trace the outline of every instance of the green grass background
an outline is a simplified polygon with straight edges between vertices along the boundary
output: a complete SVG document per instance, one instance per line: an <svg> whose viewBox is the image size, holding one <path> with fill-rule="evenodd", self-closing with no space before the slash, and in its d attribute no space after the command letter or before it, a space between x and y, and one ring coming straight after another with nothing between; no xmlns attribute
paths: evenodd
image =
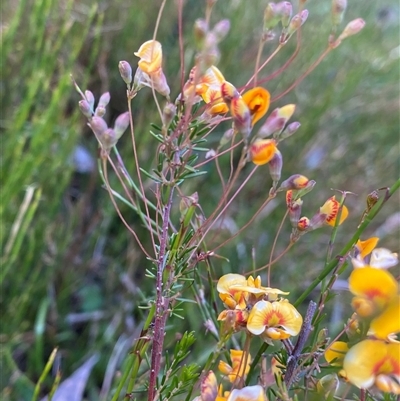
<svg viewBox="0 0 400 401"><path fill-rule="evenodd" d="M138 60L133 54L143 42L151 38L160 1L86 1L22 0L2 3L1 108L1 281L0 308L2 312L1 335L1 398L7 400L28 400L52 349L58 345L63 376L67 377L89 356L98 351L101 356L88 385L87 398L95 401L116 342L135 333L143 317L137 306L153 293L153 282L143 276L149 265L115 213L96 171L89 174L78 173L71 160L76 145L82 145L96 158L98 145L77 108L78 96L71 83L70 73L83 89L91 89L97 96L109 90L112 97L107 116L109 122L127 109L124 85L118 73L118 60L128 60L133 66ZM311 216L332 193L331 188L348 190L358 195L347 198L351 216L340 229L336 249L346 242L357 227L368 192L391 185L399 176L399 4L393 0L385 2L367 0L362 2L351 1L345 19L364 18L368 24L359 35L349 38L292 92L270 107L274 108L289 103L297 103L295 118L303 124L298 133L281 146L284 159L283 178L298 172L318 181L317 186L304 200L303 213ZM228 80L238 86L244 85L253 71L265 1L220 0L213 9L212 24L225 17L231 21L231 31L220 47L222 57L218 66ZM254 246L256 267L267 263L274 235L285 211L282 195L244 234L219 251L231 263L215 262L218 273L251 271ZM273 285L298 295L322 268L330 231L326 228L307 235L279 263L279 270L273 272ZM324 50L330 29L330 1L306 2L311 14L302 31L301 52L289 68L266 86L274 96L285 89ZM165 71L174 99L179 93L179 63L177 10L174 1L168 1L157 37L163 44ZM150 168L156 143L149 134L150 122L158 122L150 91L142 90L132 104L141 160L145 168ZM266 197L270 183L264 169L260 169L227 213L232 229L243 225ZM398 251L399 194L395 194L366 234L382 236L381 245ZM187 185L184 191L198 190L203 209L209 212L219 199L220 186L214 165L209 164L207 175ZM203 1L187 0L184 9L185 60L188 69L194 57L193 21L205 14ZM212 348L212 341L191 312L185 321L171 320L171 333L166 345L173 343L174 333L187 329L198 329L200 340ZM296 45L294 37L260 76L271 74L291 55ZM126 218L148 246L149 240L136 215L123 208ZM128 169L134 165L128 136L119 145ZM290 228L286 223L274 254L279 254L287 245ZM227 126L222 126L212 135L210 146L215 147ZM223 231L216 233L215 244L229 234ZM274 50L274 43L265 45L264 57ZM193 355L200 359L206 352L200 348Z"/></svg>

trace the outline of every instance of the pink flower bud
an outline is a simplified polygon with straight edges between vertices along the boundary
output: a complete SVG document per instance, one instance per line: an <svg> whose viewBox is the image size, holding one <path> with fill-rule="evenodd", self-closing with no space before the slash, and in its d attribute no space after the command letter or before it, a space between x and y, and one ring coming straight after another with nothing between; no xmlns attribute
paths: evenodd
<svg viewBox="0 0 400 401"><path fill-rule="evenodd" d="M308 10L303 10L300 14L296 14L291 20L287 28L286 32L285 32L281 35L280 42L282 43L286 43L291 36L304 24L308 17Z"/></svg>
<svg viewBox="0 0 400 401"><path fill-rule="evenodd" d="M132 68L128 62L126 61L120 61L118 65L120 74L122 78L127 85L130 85L132 81Z"/></svg>
<svg viewBox="0 0 400 401"><path fill-rule="evenodd" d="M194 35L197 47L201 50L203 47L204 42L208 31L208 25L205 19L197 19L194 24Z"/></svg>
<svg viewBox="0 0 400 401"><path fill-rule="evenodd" d="M286 122L286 118L282 117L279 117L279 108L277 108L270 114L260 129L257 134L257 137L261 138L265 138L277 132L279 132L283 129Z"/></svg>
<svg viewBox="0 0 400 401"><path fill-rule="evenodd" d="M86 90L84 94L85 94L85 97L89 105L91 110L95 109L94 108L95 99L93 93L91 91L87 90Z"/></svg>
<svg viewBox="0 0 400 401"><path fill-rule="evenodd" d="M269 167L269 172L272 179L274 183L278 183L281 177L281 172L283 164L283 160L281 152L277 149L276 149L274 154L268 165Z"/></svg>
<svg viewBox="0 0 400 401"><path fill-rule="evenodd" d="M114 130L110 128L106 129L101 135L97 136L103 149L107 151L108 152L117 143L118 139Z"/></svg>
<svg viewBox="0 0 400 401"><path fill-rule="evenodd" d="M276 5L277 12L279 15L281 19L282 26L285 28L289 25L291 17L292 17L292 4L288 1L282 1Z"/></svg>
<svg viewBox="0 0 400 401"><path fill-rule="evenodd" d="M213 31L217 40L217 42L219 42L225 38L228 33L230 29L230 21L227 19L225 19L220 21L214 26Z"/></svg>
<svg viewBox="0 0 400 401"><path fill-rule="evenodd" d="M338 41L341 41L348 37L356 34L361 31L364 27L365 26L365 22L363 19L359 18L354 20L349 23L341 34L338 39Z"/></svg>
<svg viewBox="0 0 400 401"><path fill-rule="evenodd" d="M94 116L91 120L89 124L88 124L97 137L103 134L103 132L107 130L108 128L107 124L104 119L98 116Z"/></svg>
<svg viewBox="0 0 400 401"><path fill-rule="evenodd" d="M280 16L278 13L277 6L275 3L271 2L269 3L268 3L266 8L264 12L264 20L263 27L264 31L268 31L272 29L278 24L280 20Z"/></svg>
<svg viewBox="0 0 400 401"><path fill-rule="evenodd" d="M283 139L285 139L291 136L295 133L296 133L299 128L302 125L298 122L294 122L290 124L289 124L281 134L280 137L281 141Z"/></svg>
<svg viewBox="0 0 400 401"><path fill-rule="evenodd" d="M92 116L92 112L89 103L86 101L88 100L82 100L78 103L80 111L86 116L84 117L91 118Z"/></svg>
<svg viewBox="0 0 400 401"><path fill-rule="evenodd" d="M110 101L110 93L108 92L104 92L106 93L102 94L99 100L98 107L100 106L105 108L109 103Z"/></svg>
<svg viewBox="0 0 400 401"><path fill-rule="evenodd" d="M300 219L301 212L303 201L300 199L298 199L292 203L288 209L289 213L289 216L292 227L296 228Z"/></svg>
<svg viewBox="0 0 400 401"><path fill-rule="evenodd" d="M130 114L129 112L125 112L117 117L117 118L114 125L114 129L117 141L120 137L121 137L129 125L130 123Z"/></svg>
<svg viewBox="0 0 400 401"><path fill-rule="evenodd" d="M338 25L342 22L345 11L347 7L347 0L333 0L332 3L331 15L332 17L332 22L333 26Z"/></svg>

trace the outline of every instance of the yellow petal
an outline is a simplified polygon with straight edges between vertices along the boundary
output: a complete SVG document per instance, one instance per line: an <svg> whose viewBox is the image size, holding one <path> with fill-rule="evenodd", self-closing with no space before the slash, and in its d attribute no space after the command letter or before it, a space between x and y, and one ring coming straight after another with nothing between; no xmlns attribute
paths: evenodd
<svg viewBox="0 0 400 401"><path fill-rule="evenodd" d="M221 360L218 365L218 370L223 374L227 376L228 375L233 371L232 367L227 363Z"/></svg>
<svg viewBox="0 0 400 401"><path fill-rule="evenodd" d="M249 90L242 95L243 99L247 105L250 111L252 118L252 126L263 117L267 111L269 107L270 101L270 93L265 89L261 87L256 87Z"/></svg>
<svg viewBox="0 0 400 401"><path fill-rule="evenodd" d="M218 280L217 287L217 291L220 293L230 294L231 292L231 287L235 285L247 285L247 281L246 279L243 275L231 273L223 276Z"/></svg>
<svg viewBox="0 0 400 401"><path fill-rule="evenodd" d="M384 310L379 316L372 320L370 327L370 333L377 337L382 339L386 339L390 334L395 334L400 332L400 296L396 296L393 300Z"/></svg>
<svg viewBox="0 0 400 401"><path fill-rule="evenodd" d="M160 42L154 40L150 40L142 44L138 51L138 52L133 53L141 59L138 64L141 70L146 73L151 74L161 68L162 60L162 47Z"/></svg>
<svg viewBox="0 0 400 401"><path fill-rule="evenodd" d="M278 109L278 115L276 115L280 118L284 118L286 121L290 119L294 113L296 106L295 104L289 104L287 105L282 107Z"/></svg>
<svg viewBox="0 0 400 401"><path fill-rule="evenodd" d="M380 238L376 237L372 237L364 241L358 240L356 245L358 249L361 254L362 259L363 259L372 252L372 251L376 246Z"/></svg>
<svg viewBox="0 0 400 401"><path fill-rule="evenodd" d="M266 328L278 328L291 336L297 335L299 333L302 323L302 318L294 306L285 300L277 302L272 302L261 300L255 304L250 313L247 324L247 329L252 333L256 335L262 334Z"/></svg>
<svg viewBox="0 0 400 401"><path fill-rule="evenodd" d="M343 361L345 356L349 349L347 343L342 341L336 341L327 349L326 350L324 354L326 361L333 366L342 366Z"/></svg>
<svg viewBox="0 0 400 401"><path fill-rule="evenodd" d="M320 213L326 214L327 216L325 221L328 225L335 226L336 222L336 219L339 213L340 206L340 202L335 199L335 195L334 197L329 198L325 203L320 209ZM341 214L339 225L348 217L348 211L347 207L343 204Z"/></svg>
<svg viewBox="0 0 400 401"><path fill-rule="evenodd" d="M257 165L262 165L267 163L271 161L276 151L276 141L273 139L259 139L249 146L249 156L252 162Z"/></svg>
<svg viewBox="0 0 400 401"><path fill-rule="evenodd" d="M381 310L389 304L396 296L398 292L398 284L393 276L388 271L374 268L369 266L362 268L353 270L349 278L349 288L352 293L358 297L362 297L371 302L375 305L377 311Z"/></svg>

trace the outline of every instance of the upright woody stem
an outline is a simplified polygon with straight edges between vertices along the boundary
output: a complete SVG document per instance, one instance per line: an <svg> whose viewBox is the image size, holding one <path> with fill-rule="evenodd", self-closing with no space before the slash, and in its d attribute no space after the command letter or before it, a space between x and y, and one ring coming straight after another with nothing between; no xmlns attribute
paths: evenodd
<svg viewBox="0 0 400 401"><path fill-rule="evenodd" d="M162 230L159 254L157 263L156 284L156 309L154 325L153 343L152 347L151 362L148 396L148 401L153 401L156 393L156 382L158 374L160 370L160 365L163 347L165 328L167 316L166 311L170 300L163 295L163 273L165 266L166 248L167 244L169 219L172 203L174 187L172 187L166 204L164 208L163 217Z"/></svg>

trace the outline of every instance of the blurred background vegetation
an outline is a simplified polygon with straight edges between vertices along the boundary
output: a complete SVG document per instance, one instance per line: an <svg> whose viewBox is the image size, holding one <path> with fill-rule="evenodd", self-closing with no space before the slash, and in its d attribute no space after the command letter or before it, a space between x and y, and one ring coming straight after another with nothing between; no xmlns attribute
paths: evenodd
<svg viewBox="0 0 400 401"><path fill-rule="evenodd" d="M61 367L63 378L68 377L89 357L95 354L99 357L86 389L86 399L96 400L101 387L103 400L110 390L110 379L138 333L143 315L139 307L153 292L153 282L143 275L149 264L119 220L100 181L96 168L97 144L77 108L79 97L71 84L70 73L83 89L91 89L97 97L106 90L112 93L107 118L110 122L127 109L124 84L117 69L118 60L128 60L133 66L138 60L133 54L143 42L152 37L160 1L128 2L120 0L90 1L21 0L2 3L1 110L1 281L0 306L2 313L1 335L1 400L29 400L52 348L59 347L56 365ZM349 218L340 229L335 249L340 249L356 229L365 206L366 195L373 190L391 185L399 176L399 6L396 0L383 1L350 2L345 22L361 16L368 23L362 33L348 39L325 59L319 67L294 90L270 107L274 108L289 103L297 103L295 117L302 125L298 133L281 147L284 159L283 178L298 172L318 181L315 190L305 198L304 213L311 216L333 193L332 188L351 191L358 195L348 197ZM253 72L266 1L220 0L214 8L212 23L227 17L231 22L231 31L220 47L222 56L218 66L228 80L241 87ZM231 262L215 261L217 272L249 272L252 267L252 251L254 247L256 267L267 263L273 239L285 211L284 200L281 195L268 207L249 230L218 252ZM273 285L291 291L294 300L322 268L331 230L326 228L307 235L280 261L273 273ZM311 14L302 31L301 52L285 72L265 85L275 97L289 86L325 48L330 29L330 0L305 3ZM264 168L259 170L246 189L228 211L225 227L215 233L215 244L232 234L249 219L267 195L270 183ZM157 37L163 44L166 75L175 100L180 86L177 13L176 2L168 1ZM132 103L140 154L144 168L151 167L156 143L149 134L150 122L158 123L150 90L142 90ZM396 193L364 235L379 235L383 246L399 251L399 197ZM197 189L203 210L210 212L220 197L220 187L214 164L208 164L209 173L185 187L187 195ZM185 62L188 70L194 55L192 28L195 19L204 16L204 1L186 0L184 9ZM204 329L192 311L185 321L171 320L171 334L167 338L167 345L173 343L175 333L188 329L197 329L199 340L207 344ZM295 50L294 38L261 74L264 78L283 64ZM127 219L147 245L148 240L138 218L128 209L123 209ZM119 145L128 169L134 165L128 135ZM290 229L288 221L284 226L274 255L281 253L288 243ZM216 147L226 126L221 126L211 137L210 147ZM208 355L201 346L194 356L200 360ZM276 46L271 42L265 47L264 56L272 52ZM49 390L50 381L45 383L43 393ZM228 169L228 157L221 164Z"/></svg>

